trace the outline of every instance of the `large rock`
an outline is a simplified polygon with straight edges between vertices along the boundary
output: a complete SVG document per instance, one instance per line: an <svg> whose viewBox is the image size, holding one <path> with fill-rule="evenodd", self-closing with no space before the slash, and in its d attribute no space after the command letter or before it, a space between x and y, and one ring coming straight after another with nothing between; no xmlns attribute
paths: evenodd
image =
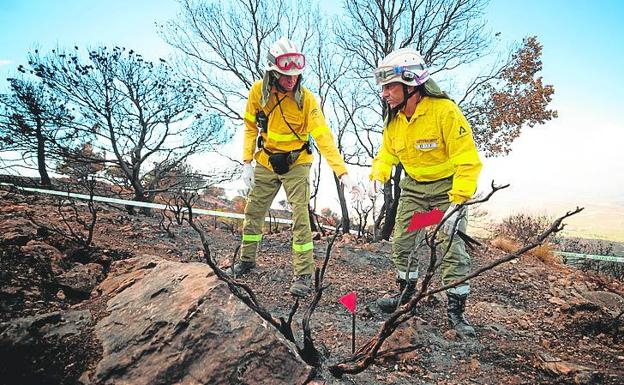
<svg viewBox="0 0 624 385"><path fill-rule="evenodd" d="M54 247L44 242L36 240L31 240L26 245L21 247L22 253L26 256L34 258L42 258L49 261L52 271L55 275L59 275L63 274L62 259L63 261L62 253Z"/></svg>
<svg viewBox="0 0 624 385"><path fill-rule="evenodd" d="M103 268L100 264L91 263L84 265L76 262L76 265L70 270L57 277L58 284L64 289L82 296L88 296L96 286L98 282L103 276Z"/></svg>
<svg viewBox="0 0 624 385"><path fill-rule="evenodd" d="M23 218L17 218L3 217L0 221L0 245L14 245L23 246L30 240L35 238L37 233L36 226L29 221Z"/></svg>
<svg viewBox="0 0 624 385"><path fill-rule="evenodd" d="M115 295L108 303L109 315L96 325L96 333L103 346L103 357L97 366L93 380L98 384L287 384L303 384L310 375L311 368L301 361L287 341L271 326L230 293L226 285L218 280L207 265L198 263L175 263L152 256L115 262L109 276L96 290L103 295Z"/></svg>
<svg viewBox="0 0 624 385"><path fill-rule="evenodd" d="M55 312L17 319L4 323L0 323L0 344L5 348L34 345L37 340L57 337L61 338L77 334L91 322L91 313L87 310L78 311Z"/></svg>
<svg viewBox="0 0 624 385"><path fill-rule="evenodd" d="M0 384L75 384L77 379L94 359L90 358L98 353L93 351L92 334L92 317L89 310L70 310L43 314L16 319L0 324Z"/></svg>
<svg viewBox="0 0 624 385"><path fill-rule="evenodd" d="M612 292L598 291L584 291L586 292L581 292L581 296L590 304L598 308L602 309L613 317L616 317L621 314L624 310L624 298L617 294Z"/></svg>

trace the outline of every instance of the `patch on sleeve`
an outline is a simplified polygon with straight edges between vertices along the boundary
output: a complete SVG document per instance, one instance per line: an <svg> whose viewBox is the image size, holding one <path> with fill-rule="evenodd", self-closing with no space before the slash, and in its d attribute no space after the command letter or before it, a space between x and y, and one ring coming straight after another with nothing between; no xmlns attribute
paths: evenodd
<svg viewBox="0 0 624 385"><path fill-rule="evenodd" d="M460 125L459 130L458 136L462 136L468 133L468 130L464 127Z"/></svg>
<svg viewBox="0 0 624 385"><path fill-rule="evenodd" d="M422 150L433 149L438 148L438 139L436 138L429 138L427 139L417 139L416 141L416 145L415 145L417 149Z"/></svg>

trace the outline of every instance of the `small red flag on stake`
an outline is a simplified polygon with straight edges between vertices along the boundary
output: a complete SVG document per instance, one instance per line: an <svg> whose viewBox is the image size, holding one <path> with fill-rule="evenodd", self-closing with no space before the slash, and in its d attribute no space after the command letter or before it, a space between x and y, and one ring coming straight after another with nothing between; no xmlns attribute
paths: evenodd
<svg viewBox="0 0 624 385"><path fill-rule="evenodd" d="M444 216L444 212L438 209L437 207L432 210L427 212L415 212L412 217L408 226L407 231L410 232L421 229L428 226L432 225L437 224L442 220Z"/></svg>
<svg viewBox="0 0 624 385"><path fill-rule="evenodd" d="M355 314L356 308L357 297L356 292L351 292L341 297L340 297L339 301L353 314Z"/></svg>
<svg viewBox="0 0 624 385"><path fill-rule="evenodd" d="M339 298L339 300L352 314L352 354L356 353L355 352L355 332L356 328L355 327L355 320L356 316L355 316L357 297L356 292L351 292Z"/></svg>

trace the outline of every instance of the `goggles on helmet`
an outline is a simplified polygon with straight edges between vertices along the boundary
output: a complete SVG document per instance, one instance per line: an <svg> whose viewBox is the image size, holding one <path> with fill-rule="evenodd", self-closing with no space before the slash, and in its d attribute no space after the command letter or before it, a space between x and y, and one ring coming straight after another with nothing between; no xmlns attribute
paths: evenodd
<svg viewBox="0 0 624 385"><path fill-rule="evenodd" d="M300 53L287 53L277 56L275 59L275 64L278 69L286 71L291 69L293 66L300 71L305 65L305 56Z"/></svg>
<svg viewBox="0 0 624 385"><path fill-rule="evenodd" d="M387 81L400 75L401 79L405 81L412 81L416 80L419 84L421 79L428 75L427 70L419 77L414 71L418 70L421 71L426 70L423 64L417 64L419 65L401 66L397 66L389 68L385 67L379 68L374 71L374 74L377 85Z"/></svg>

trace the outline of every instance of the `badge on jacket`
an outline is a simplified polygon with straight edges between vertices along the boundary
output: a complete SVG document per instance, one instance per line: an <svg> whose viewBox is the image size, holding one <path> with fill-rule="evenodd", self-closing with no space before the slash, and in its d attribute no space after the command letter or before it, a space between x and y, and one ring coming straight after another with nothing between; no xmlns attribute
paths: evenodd
<svg viewBox="0 0 624 385"><path fill-rule="evenodd" d="M421 139L417 140L416 144L416 148L420 150L433 149L437 148L438 147L438 143L436 138L432 138L430 139Z"/></svg>

